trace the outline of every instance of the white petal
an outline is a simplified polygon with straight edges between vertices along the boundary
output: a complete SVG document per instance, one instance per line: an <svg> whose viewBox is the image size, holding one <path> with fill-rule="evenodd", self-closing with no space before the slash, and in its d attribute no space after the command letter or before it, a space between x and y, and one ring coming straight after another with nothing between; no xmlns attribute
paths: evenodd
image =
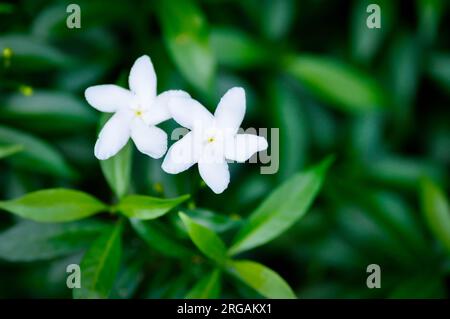
<svg viewBox="0 0 450 319"><path fill-rule="evenodd" d="M161 158L165 153L167 149L167 134L161 129L155 126L147 126L142 119L136 118L133 122L131 128L131 136L136 146L140 152L149 156L153 158Z"/></svg>
<svg viewBox="0 0 450 319"><path fill-rule="evenodd" d="M172 116L177 123L184 127L188 128L192 130L195 127L209 127L213 124L214 119L213 115L202 105L197 101L191 98L182 97L170 99L169 104L169 109Z"/></svg>
<svg viewBox="0 0 450 319"><path fill-rule="evenodd" d="M148 112L144 115L144 119L147 124L151 125L155 125L167 120L171 118L171 115L168 106L169 101L174 98L190 98L189 94L183 91L179 90L170 90L162 93L157 96L150 108Z"/></svg>
<svg viewBox="0 0 450 319"><path fill-rule="evenodd" d="M141 103L146 106L150 104L156 95L156 86L157 80L153 65L150 59L146 54L137 59L131 69L129 76L129 86L131 90L137 95Z"/></svg>
<svg viewBox="0 0 450 319"><path fill-rule="evenodd" d="M240 126L243 120L245 113L246 109L245 92L243 88L238 87L234 87L226 92L224 96L221 99L218 105L214 115L219 126L225 129L230 130L234 133L236 133Z"/></svg>
<svg viewBox="0 0 450 319"><path fill-rule="evenodd" d="M198 163L199 171L200 175L207 185L212 189L214 193L219 194L223 192L227 188L230 181L230 174L228 169L228 165L223 157L219 158L218 157L202 156Z"/></svg>
<svg viewBox="0 0 450 319"><path fill-rule="evenodd" d="M239 162L244 162L250 158L254 153L267 149L268 145L267 140L263 137L251 134L238 134L231 140L227 140L225 144L225 157L230 160L233 160Z"/></svg>
<svg viewBox="0 0 450 319"><path fill-rule="evenodd" d="M100 85L90 87L85 90L85 97L88 103L95 108L100 111L105 112L115 112L121 108L129 107L132 102L133 96L132 92L116 85L110 84Z"/></svg>
<svg viewBox="0 0 450 319"><path fill-rule="evenodd" d="M126 144L130 136L130 129L131 117L128 112L121 112L119 111L112 116L107 122L101 130L95 146L94 152L96 157L101 160L105 160L117 154Z"/></svg>
<svg viewBox="0 0 450 319"><path fill-rule="evenodd" d="M162 169L166 172L172 174L177 174L188 169L197 162L200 154L199 145L195 145L193 132L189 132L182 138L171 146L164 160L162 165Z"/></svg>

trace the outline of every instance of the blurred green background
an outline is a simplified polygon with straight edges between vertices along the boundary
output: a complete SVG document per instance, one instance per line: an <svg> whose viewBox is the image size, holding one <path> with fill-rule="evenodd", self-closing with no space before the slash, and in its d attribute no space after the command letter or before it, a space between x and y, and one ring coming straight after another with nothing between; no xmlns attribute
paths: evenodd
<svg viewBox="0 0 450 319"><path fill-rule="evenodd" d="M447 298L450 291L450 218L445 201L448 195L450 151L450 2L441 0L393 1L272 0L146 1L64 1L24 0L0 4L0 199L5 200L44 188L64 187L82 190L108 202L115 200L92 152L101 116L84 101L83 92L88 86L115 82L125 87L129 70L135 59L144 54L151 56L158 78L158 92L170 89L184 89L213 111L220 97L232 86L243 86L247 94L247 111L243 127L280 128L279 171L272 175L261 175L257 164L231 165L231 186L219 197L202 185L196 168L178 175L166 175L160 168L161 160L154 160L134 151L131 192L162 197L191 194L190 210L200 208L224 239L276 186L295 173L331 154L336 156L320 194L307 214L279 238L244 255L274 269L288 282L299 298ZM148 246L133 234L126 232L122 264L112 298L182 298L206 269L201 256L186 260L173 259ZM33 228L17 237L6 231L21 219L0 211L0 297L70 297L71 291L65 287L65 264L79 262L83 251L92 240L93 231L86 230L86 235L69 254L34 261L4 253L6 246L20 252L22 239L32 238ZM253 291L224 279L221 297L257 297ZM381 29L366 28L366 6L375 2L381 6ZM66 6L74 2L81 7L81 29L66 28ZM367 289L366 266L373 263L381 266L381 289ZM176 228L178 222L167 216L159 222ZM175 128L176 123L168 122L164 127Z"/></svg>

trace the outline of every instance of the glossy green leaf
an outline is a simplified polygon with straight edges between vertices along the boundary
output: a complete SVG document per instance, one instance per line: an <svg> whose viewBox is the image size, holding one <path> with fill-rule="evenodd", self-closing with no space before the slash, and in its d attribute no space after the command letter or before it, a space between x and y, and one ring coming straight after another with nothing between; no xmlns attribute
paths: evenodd
<svg viewBox="0 0 450 319"><path fill-rule="evenodd" d="M221 239L212 231L204 226L197 223L185 214L180 212L179 215L185 226L190 237L193 242L204 255L218 263L222 264L228 259L225 245Z"/></svg>
<svg viewBox="0 0 450 319"><path fill-rule="evenodd" d="M429 227L432 232L435 236L450 254L450 212L448 202L446 197L442 190L429 179L424 179L421 184L421 194L422 210Z"/></svg>
<svg viewBox="0 0 450 319"><path fill-rule="evenodd" d="M290 178L270 194L268 198L252 213L235 238L229 252L234 254L262 245L277 237L291 226L306 213L320 189L325 177L326 172L332 161L331 157L328 158L307 170L299 173Z"/></svg>
<svg viewBox="0 0 450 319"><path fill-rule="evenodd" d="M236 227L240 224L241 220L222 214L216 213L205 209L198 208L194 209L186 210L185 213L196 222L218 233L223 232Z"/></svg>
<svg viewBox="0 0 450 319"><path fill-rule="evenodd" d="M214 299L219 297L221 288L221 272L218 268L211 272L211 273L206 275L190 290L186 296L187 299Z"/></svg>
<svg viewBox="0 0 450 319"><path fill-rule="evenodd" d="M293 291L283 278L274 271L259 263L247 260L237 260L227 262L227 270L233 275L255 290L260 294L265 297L273 299L295 299L296 297Z"/></svg>
<svg viewBox="0 0 450 319"><path fill-rule="evenodd" d="M35 38L24 35L5 35L0 38L0 53L5 49L10 49L12 54L10 59L11 63L10 67L15 69L28 70L34 70L38 71L53 68L66 68L74 65L75 61L72 57L68 56L59 50L46 43Z"/></svg>
<svg viewBox="0 0 450 319"><path fill-rule="evenodd" d="M174 238L173 233L169 232L165 227L156 221L143 221L135 219L130 219L130 222L133 228L142 240L144 240L147 245L161 253L170 257L178 258L189 257L195 255L195 252L187 247L182 243L178 241Z"/></svg>
<svg viewBox="0 0 450 319"><path fill-rule="evenodd" d="M79 191L67 189L48 189L34 192L27 194L22 197L16 199L0 202L0 208L16 215L39 222L67 222L86 218L107 209L106 205L90 195Z"/></svg>
<svg viewBox="0 0 450 319"><path fill-rule="evenodd" d="M216 61L211 47L207 22L200 9L193 0L176 1L162 1L158 3L158 14L161 24L165 42L170 54L184 77L194 86L206 93L211 87L215 78L215 73Z"/></svg>
<svg viewBox="0 0 450 319"><path fill-rule="evenodd" d="M23 146L19 144L15 144L13 145L5 145L0 146L0 159L3 158L13 155L24 150Z"/></svg>
<svg viewBox="0 0 450 319"><path fill-rule="evenodd" d="M268 62L269 56L265 48L246 34L236 29L221 27L223 28L216 28L211 31L211 41L213 49L218 61L218 63L228 67L239 68L245 68L257 66L263 64L264 62Z"/></svg>
<svg viewBox="0 0 450 319"><path fill-rule="evenodd" d="M142 195L128 195L119 202L117 208L121 213L130 218L145 220L157 218L165 214L188 199L191 195L184 195L176 198L172 198L166 199L153 197Z"/></svg>
<svg viewBox="0 0 450 319"><path fill-rule="evenodd" d="M316 95L326 101L332 106L338 107L342 110L351 113L361 113L380 109L385 107L385 97L384 92L376 81L368 75L340 61L330 58L307 55L297 55L286 59L285 66L285 71L299 80Z"/></svg>
<svg viewBox="0 0 450 319"><path fill-rule="evenodd" d="M17 130L3 126L0 126L0 145L19 144L23 146L24 150L7 160L13 165L30 172L42 173L67 178L73 178L75 173L58 151L51 145L33 136Z"/></svg>
<svg viewBox="0 0 450 319"><path fill-rule="evenodd" d="M73 290L73 296L77 299L91 299L108 298L120 266L121 250L121 243L122 223L118 222L111 230L105 231L101 236L97 238L85 254L80 264L81 276L81 288L77 288Z"/></svg>
<svg viewBox="0 0 450 319"><path fill-rule="evenodd" d="M8 97L5 101L1 111L2 119L7 123L15 124L14 125L41 132L77 132L90 127L94 127L97 121L97 117L93 109L72 95L66 93L47 91L34 91L31 96L26 96L22 94L15 94Z"/></svg>
<svg viewBox="0 0 450 319"><path fill-rule="evenodd" d="M49 224L45 224L28 221L21 222L10 228L0 234L0 258L10 261L32 261L49 259L73 254L87 247L101 231L105 230L109 225L101 222L90 220L85 220L71 223Z"/></svg>
<svg viewBox="0 0 450 319"><path fill-rule="evenodd" d="M109 159L100 161L100 165L104 176L107 181L109 186L113 190L115 195L120 199L126 194L129 188L131 172L132 152L132 147L130 143L126 143L128 144L117 154Z"/></svg>

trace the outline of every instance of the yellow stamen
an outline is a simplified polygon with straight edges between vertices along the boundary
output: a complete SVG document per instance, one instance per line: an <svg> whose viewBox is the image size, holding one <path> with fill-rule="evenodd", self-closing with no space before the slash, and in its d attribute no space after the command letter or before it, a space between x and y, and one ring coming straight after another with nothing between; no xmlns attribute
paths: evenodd
<svg viewBox="0 0 450 319"><path fill-rule="evenodd" d="M138 117L142 116L143 112L139 110L135 111L136 116L138 116Z"/></svg>
<svg viewBox="0 0 450 319"><path fill-rule="evenodd" d="M209 137L207 141L209 142L207 143L211 143L215 141L215 138L211 137L210 138Z"/></svg>

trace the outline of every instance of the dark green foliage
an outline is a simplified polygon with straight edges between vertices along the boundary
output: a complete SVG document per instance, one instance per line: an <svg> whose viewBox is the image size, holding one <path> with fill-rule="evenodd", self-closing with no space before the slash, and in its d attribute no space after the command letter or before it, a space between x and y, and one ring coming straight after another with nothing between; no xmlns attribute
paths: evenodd
<svg viewBox="0 0 450 319"><path fill-rule="evenodd" d="M450 291L450 217L448 198L450 155L450 5L444 0L388 1L239 0L77 1L81 9L81 29L68 29L65 3L60 1L22 0L0 6L0 298L22 297L103 298L246 298L447 298ZM216 195L203 185L196 168L174 176L161 171L161 162L140 154L131 141L118 155L100 163L93 155L98 128L107 119L88 105L84 98L84 90L91 85L114 83L126 87L129 69L136 58L145 54L151 56L158 79L158 93L170 89L184 89L212 111L225 91L237 85L245 88L248 108L242 127L279 128L279 146L269 131L271 161L279 150L279 170L273 175L260 174L261 164L230 164L231 184L222 195ZM367 4L380 4L382 29L366 28ZM368 264L381 265L381 289L368 289L366 283ZM66 288L68 264L80 264L82 288ZM161 125L167 132L178 126L171 120Z"/></svg>

